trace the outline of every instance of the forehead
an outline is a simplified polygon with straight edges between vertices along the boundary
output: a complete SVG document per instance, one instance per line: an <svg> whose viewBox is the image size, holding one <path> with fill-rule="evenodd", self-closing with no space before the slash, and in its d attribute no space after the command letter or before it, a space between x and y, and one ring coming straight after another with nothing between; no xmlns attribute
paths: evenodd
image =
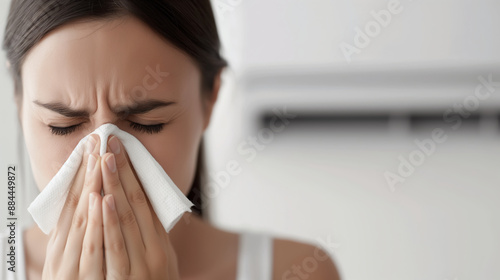
<svg viewBox="0 0 500 280"><path fill-rule="evenodd" d="M192 91L199 88L200 75L199 70L191 58L163 38L141 21L131 16L125 16L118 18L110 19L79 21L65 25L51 32L38 43L27 55L22 70L24 95L35 95L37 99L44 99L44 96L64 102L73 103L76 97L89 96L97 96L105 94L117 96L129 94L133 91L145 91L153 97L166 92L178 95L187 90Z"/></svg>

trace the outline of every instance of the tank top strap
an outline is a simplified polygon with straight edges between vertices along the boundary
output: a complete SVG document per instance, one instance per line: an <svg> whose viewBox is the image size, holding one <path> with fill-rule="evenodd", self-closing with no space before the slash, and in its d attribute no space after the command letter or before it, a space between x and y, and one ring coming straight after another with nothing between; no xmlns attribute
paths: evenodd
<svg viewBox="0 0 500 280"><path fill-rule="evenodd" d="M272 280L273 258L273 241L271 236L263 234L246 232L240 234L239 241L238 263L237 274L237 280Z"/></svg>

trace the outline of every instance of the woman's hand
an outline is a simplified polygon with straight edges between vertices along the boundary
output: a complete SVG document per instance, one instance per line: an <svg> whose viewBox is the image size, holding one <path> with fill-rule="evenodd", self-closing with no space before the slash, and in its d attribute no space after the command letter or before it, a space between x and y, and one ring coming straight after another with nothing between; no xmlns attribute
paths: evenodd
<svg viewBox="0 0 500 280"><path fill-rule="evenodd" d="M102 186L100 159L97 153L99 145L99 137L93 137L87 142L82 163L73 182L56 228L52 232L47 247L45 262L41 279L104 279L103 262L103 246L102 221L100 195L88 196L92 193L100 193ZM94 154L89 156L90 152Z"/></svg>
<svg viewBox="0 0 500 280"><path fill-rule="evenodd" d="M125 150L116 137L110 137L108 144L108 152L101 158L98 154L101 139L93 134L85 150L82 163L71 188L57 225L51 234L48 244L42 279L164 279L179 280L176 254L172 247L167 234L148 201L130 165ZM101 198L101 189L104 189L105 197Z"/></svg>
<svg viewBox="0 0 500 280"><path fill-rule="evenodd" d="M105 279L161 279L178 280L179 278L176 255L172 247L168 236L153 210L145 194L132 169L124 148L116 136L111 136L108 141L108 152L102 158L100 163L103 181L103 187L105 195L102 199L102 204L105 265ZM99 211L101 206L97 206L92 209Z"/></svg>

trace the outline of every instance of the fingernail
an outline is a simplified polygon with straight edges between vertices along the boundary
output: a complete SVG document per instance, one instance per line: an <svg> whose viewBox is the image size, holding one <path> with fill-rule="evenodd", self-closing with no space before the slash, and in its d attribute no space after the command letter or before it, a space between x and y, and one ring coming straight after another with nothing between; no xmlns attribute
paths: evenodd
<svg viewBox="0 0 500 280"><path fill-rule="evenodd" d="M90 193L89 198L89 209L92 210L95 204L95 202L96 198L94 193Z"/></svg>
<svg viewBox="0 0 500 280"><path fill-rule="evenodd" d="M96 140L92 137L90 135L87 139L86 144L86 151L88 154L92 153L94 149L96 144Z"/></svg>
<svg viewBox="0 0 500 280"><path fill-rule="evenodd" d="M113 135L109 142L109 146L111 150L114 154L119 154L120 152L120 145L117 137Z"/></svg>
<svg viewBox="0 0 500 280"><path fill-rule="evenodd" d="M109 170L113 173L116 171L116 163L114 155L109 156L106 160L106 164L107 164Z"/></svg>
<svg viewBox="0 0 500 280"><path fill-rule="evenodd" d="M87 171L90 171L94 169L96 162L96 157L94 155L90 154L89 155L87 167Z"/></svg>
<svg viewBox="0 0 500 280"><path fill-rule="evenodd" d="M115 210L115 206L114 199L112 195L110 195L106 200L107 203L111 210Z"/></svg>

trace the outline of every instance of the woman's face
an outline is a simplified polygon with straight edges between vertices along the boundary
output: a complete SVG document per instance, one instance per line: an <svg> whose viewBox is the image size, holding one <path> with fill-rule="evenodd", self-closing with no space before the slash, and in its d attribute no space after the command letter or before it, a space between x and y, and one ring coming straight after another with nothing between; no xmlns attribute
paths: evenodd
<svg viewBox="0 0 500 280"><path fill-rule="evenodd" d="M19 108L22 126L35 180L41 191L56 173L82 138L103 124L112 123L139 139L182 191L187 194L194 178L198 147L203 133L208 124L218 89L218 83L211 96L203 97L200 90L201 73L190 57L177 49L136 18L127 16L118 19L83 21L68 24L48 34L28 54L22 68L23 98ZM68 129L54 129L50 127L68 127ZM154 125L166 123L163 127Z"/></svg>

